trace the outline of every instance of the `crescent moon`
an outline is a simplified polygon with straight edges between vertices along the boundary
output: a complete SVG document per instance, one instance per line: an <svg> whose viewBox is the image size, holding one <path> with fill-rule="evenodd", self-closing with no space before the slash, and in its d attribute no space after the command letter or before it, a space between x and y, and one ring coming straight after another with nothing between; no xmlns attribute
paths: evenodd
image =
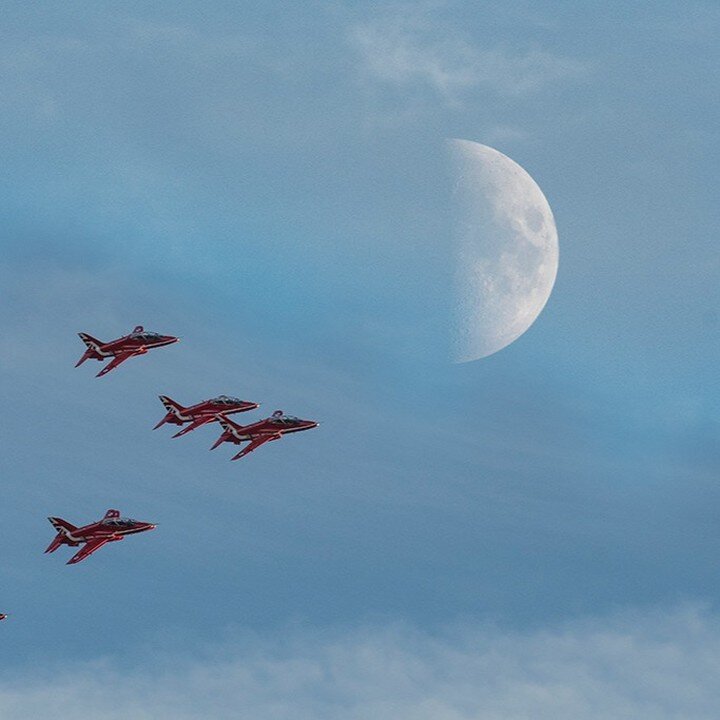
<svg viewBox="0 0 720 720"><path fill-rule="evenodd" d="M558 267L558 237L553 215L545 196L532 178L520 165L493 148L467 140L453 139L448 142L455 183L453 188L455 259L451 356L454 362L466 362L489 356L513 342L531 326L545 306L554 285Z"/></svg>

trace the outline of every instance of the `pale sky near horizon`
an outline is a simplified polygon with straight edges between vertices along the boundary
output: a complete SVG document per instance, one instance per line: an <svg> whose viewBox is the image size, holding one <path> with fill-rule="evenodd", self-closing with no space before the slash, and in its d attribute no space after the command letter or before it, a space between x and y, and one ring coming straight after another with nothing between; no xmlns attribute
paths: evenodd
<svg viewBox="0 0 720 720"><path fill-rule="evenodd" d="M43 7L7 2L0 27L0 190L4 221L0 237L0 383L5 414L0 441L2 544L0 611L12 614L0 627L0 717L16 720L102 711L105 717L483 720L716 717L720 641L718 599L720 256L717 247L719 9L711 3L656 2L652 11L619 3L437 2L344 2L68 3ZM495 147L529 171L551 204L560 237L560 268L550 301L530 330L502 352L465 366L447 363L447 308L452 259L446 138L464 138ZM152 426L163 416L160 392L188 405L221 392L263 403L248 421L278 409L322 422L319 428L269 445L233 464L229 447L207 452L217 433L206 427L178 440ZM84 525L110 509L159 524L157 530L108 546L78 566L64 566L71 553L42 554L53 535L48 514ZM97 362L73 369L83 350L78 330L109 340L137 326L182 336L182 342L131 361L99 380Z"/></svg>

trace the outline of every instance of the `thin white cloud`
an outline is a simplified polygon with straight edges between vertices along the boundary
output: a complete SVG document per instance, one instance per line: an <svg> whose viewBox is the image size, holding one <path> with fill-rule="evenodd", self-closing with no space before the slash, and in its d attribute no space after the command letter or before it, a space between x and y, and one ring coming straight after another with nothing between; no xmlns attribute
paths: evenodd
<svg viewBox="0 0 720 720"><path fill-rule="evenodd" d="M60 720L90 713L112 720L126 717L183 720L202 718L245 720L494 720L678 720L709 720L716 718L720 697L716 676L720 667L720 621L696 608L668 612L626 615L607 620L576 623L542 631L503 633L492 627L466 626L432 635L395 627L333 635L325 633L264 643L247 637L235 642L235 650L217 653L223 659L171 661L165 658L131 671L122 671L103 661L65 668L62 674L38 671L31 680L3 680L0 684L0 716L20 720L50 717Z"/></svg>
<svg viewBox="0 0 720 720"><path fill-rule="evenodd" d="M587 70L582 63L572 58L560 57L541 49L514 51L488 47L480 47L452 28L444 28L424 6L403 6L372 21L355 25L350 32L350 39L361 60L361 68L366 79L398 90L429 89L449 106L460 107L470 92L478 90L505 96L517 96L536 92L553 82L582 75Z"/></svg>

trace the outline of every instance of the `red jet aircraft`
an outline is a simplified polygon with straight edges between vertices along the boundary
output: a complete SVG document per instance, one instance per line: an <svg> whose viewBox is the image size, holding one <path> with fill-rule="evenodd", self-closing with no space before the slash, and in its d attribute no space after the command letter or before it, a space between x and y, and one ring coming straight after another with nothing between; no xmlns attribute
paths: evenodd
<svg viewBox="0 0 720 720"><path fill-rule="evenodd" d="M171 344L178 342L179 338L151 332L146 332L142 326L136 326L132 333L107 343L102 342L85 333L77 333L88 348L75 366L76 368L89 359L103 360L109 357L113 358L95 377L101 377L109 372L126 360L135 356L144 354L150 349Z"/></svg>
<svg viewBox="0 0 720 720"><path fill-rule="evenodd" d="M317 427L318 423L314 421L304 420L291 416L285 415L282 410L276 410L271 417L247 426L240 426L222 415L217 415L217 419L224 431L211 448L211 451L224 442L230 442L238 444L249 440L249 444L230 460L238 460L267 442L278 440L285 434L301 431Z"/></svg>
<svg viewBox="0 0 720 720"><path fill-rule="evenodd" d="M0 621L5 620L7 618L7 614L1 613L0 614Z"/></svg>
<svg viewBox="0 0 720 720"><path fill-rule="evenodd" d="M221 395L186 408L164 395L160 395L159 398L167 410L167 415L152 429L156 429L167 423L178 425L190 423L187 427L176 433L173 437L177 438L207 423L216 421L218 415L225 415L252 410L259 407L258 403L244 401L237 398Z"/></svg>
<svg viewBox="0 0 720 720"><path fill-rule="evenodd" d="M52 553L63 544L75 547L82 543L86 543L66 564L74 564L83 560L107 543L122 540L127 535L154 529L156 525L149 523L125 518L121 518L119 510L109 509L102 520L82 527L77 527L58 517L49 517L48 519L58 532L44 553Z"/></svg>

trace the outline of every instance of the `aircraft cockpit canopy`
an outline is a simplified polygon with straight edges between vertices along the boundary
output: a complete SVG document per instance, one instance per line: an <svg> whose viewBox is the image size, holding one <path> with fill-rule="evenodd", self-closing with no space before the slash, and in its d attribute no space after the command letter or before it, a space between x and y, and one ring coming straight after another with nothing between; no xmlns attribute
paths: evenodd
<svg viewBox="0 0 720 720"><path fill-rule="evenodd" d="M156 341L161 339L162 337L159 333L151 332L134 332L129 336L134 339L138 339L144 341Z"/></svg>
<svg viewBox="0 0 720 720"><path fill-rule="evenodd" d="M107 525L117 527L128 527L134 525L138 523L138 521L128 518L108 518L103 521L103 525Z"/></svg>
<svg viewBox="0 0 720 720"><path fill-rule="evenodd" d="M295 424L300 422L300 419L297 417L283 414L283 415L273 417L272 422L276 424L291 425Z"/></svg>
<svg viewBox="0 0 720 720"><path fill-rule="evenodd" d="M243 402L239 398L225 395L221 395L209 401L215 404L222 404L226 405L239 404Z"/></svg>

